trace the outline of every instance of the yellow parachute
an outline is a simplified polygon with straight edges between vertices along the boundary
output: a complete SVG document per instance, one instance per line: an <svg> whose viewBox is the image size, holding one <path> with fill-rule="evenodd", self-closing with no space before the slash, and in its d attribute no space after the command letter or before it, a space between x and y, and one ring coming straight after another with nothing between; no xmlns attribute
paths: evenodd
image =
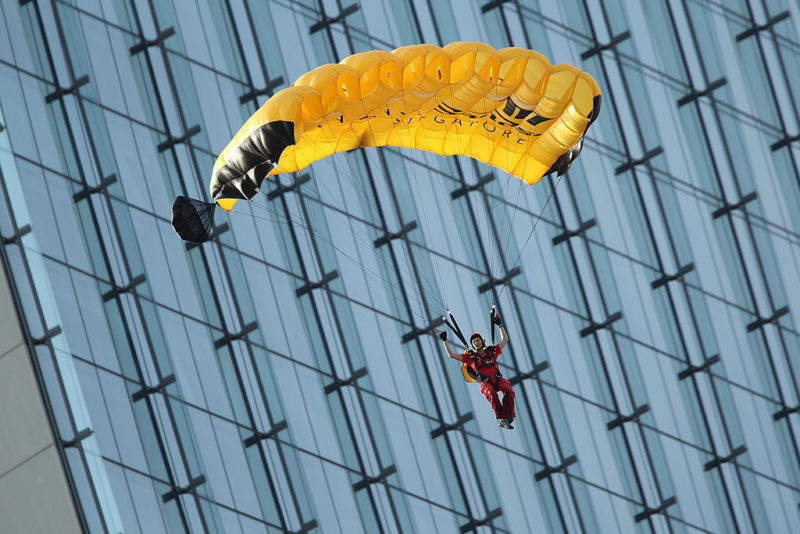
<svg viewBox="0 0 800 534"><path fill-rule="evenodd" d="M392 52L372 51L352 55L339 63L320 66L299 77L292 86L275 94L246 122L216 160L210 186L212 198L224 209L230 209L237 199L252 199L265 177L281 173L299 171L311 163L332 154L361 147L392 146L424 150L442 155L465 155L502 169L532 185L550 171L565 172L580 151L584 134L599 112L601 96L597 83L590 75L568 64L551 65L540 52L519 48L496 49L479 42L454 42L442 48L426 44L401 47Z"/></svg>

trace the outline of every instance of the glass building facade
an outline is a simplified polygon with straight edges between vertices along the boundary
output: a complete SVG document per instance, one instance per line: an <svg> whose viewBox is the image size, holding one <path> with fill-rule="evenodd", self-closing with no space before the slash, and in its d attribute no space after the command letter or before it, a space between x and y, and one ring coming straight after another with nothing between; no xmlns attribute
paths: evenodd
<svg viewBox="0 0 800 534"><path fill-rule="evenodd" d="M800 532L800 234L800 8L794 0L657 0L642 2L587 0L2 0L0 12L0 250L82 523L89 532L451 533ZM270 96L309 69L363 51L426 42L441 45L461 39L529 48L592 73L603 91L603 111L589 132L582 155L563 178L550 176L533 186L468 159L389 148L349 151L267 184L255 202L216 216L217 237L207 245L185 245L171 230L168 213L175 194L205 199L213 161L242 123ZM433 332L448 307L464 327L488 334L488 310L495 302L511 337L500 368L516 389L516 430L501 430L475 384L467 384Z"/></svg>

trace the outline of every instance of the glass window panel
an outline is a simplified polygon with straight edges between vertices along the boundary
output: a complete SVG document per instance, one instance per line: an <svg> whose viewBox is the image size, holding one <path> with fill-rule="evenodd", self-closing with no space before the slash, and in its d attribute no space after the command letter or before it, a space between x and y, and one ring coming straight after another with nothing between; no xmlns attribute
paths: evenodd
<svg viewBox="0 0 800 534"><path fill-rule="evenodd" d="M2 119L0 178L13 210L0 216L3 237L30 222L34 232L3 246L28 328L35 337L57 324L63 334L37 349L46 392L63 438L85 425L95 429L84 460L71 448L69 466L94 531L115 523L130 531L155 532L194 529L279 532L313 519L323 528L450 531L494 506L503 509L493 528L515 531L545 522L552 531L636 530L634 515L674 494L680 503L651 518L654 529L787 530L796 495L798 462L791 424L772 417L796 396L791 378L800 350L791 315L748 333L757 316L794 303L797 182L791 147L765 151L797 123L788 82L797 68L791 18L734 44L733 38L765 18L738 1L722 12L713 5L660 6L519 0L482 13L483 1L466 8L445 0L372 3L310 35L323 14L312 1L203 3L181 18L178 3L78 1L3 10L7 41L0 37ZM270 201L261 197L216 220L230 225L217 242L187 249L167 226L172 197L186 193L206 200L208 172L231 135L268 95L242 103L240 95L282 75L284 87L309 68L359 51L420 41L444 44L464 37L530 47L591 72L603 90L604 108L579 161L562 181L547 178L533 187L470 160L399 149L355 151L310 166L311 183ZM496 297L512 338L499 367L512 378L547 360L550 368L517 383L517 432L499 430L481 393L463 380L431 331L403 344L402 337L451 307L465 328L486 331L486 308ZM91 84L46 104L43 97L71 80L67 62ZM161 495L201 473L209 479L193 494L163 504ZM546 483L534 480L541 469L574 452L580 461ZM391 464L399 473L354 494L352 483ZM517 264L523 272L508 285L483 293L477 287ZM756 188L760 198L730 215L714 219L713 212ZM119 182L76 203L71 195L113 173ZM172 371L178 382L135 403L131 397ZM161 153L157 145L196 123L202 133ZM723 75L728 84L681 107L678 100ZM129 48L171 26L179 33L132 56ZM328 395L323 387L363 366L369 375ZM616 169L659 145L665 154L615 177ZM407 235L377 249L373 241L413 220L419 225ZM340 277L300 298L295 289L335 269ZM579 55L630 29L634 36L583 61ZM286 419L289 428L246 449L243 441ZM651 411L610 431L607 423L645 402ZM476 420L433 439L430 432L470 411ZM748 453L707 472L704 465L743 443ZM98 297L142 273L146 283L106 301ZM552 239L592 217L598 225L559 245ZM467 454L490 456L495 468L474 473L463 461ZM624 319L585 337L581 330L619 310ZM449 194L489 173L495 180L456 200ZM652 282L692 262L695 269L653 289ZM722 361L681 380L677 377L718 353ZM213 346L255 320L258 328L240 339ZM325 15L334 18L345 6L326 0ZM665 22L646 35L634 30L655 19ZM515 503L535 485L533 507ZM772 0L769 17L786 9Z"/></svg>
<svg viewBox="0 0 800 534"><path fill-rule="evenodd" d="M92 481L85 468L85 464L78 449L67 449L65 452L66 462L71 474L72 479L77 495L80 500L83 514L88 527L92 531L104 531L106 527L101 511L97 505L96 497L92 485Z"/></svg>

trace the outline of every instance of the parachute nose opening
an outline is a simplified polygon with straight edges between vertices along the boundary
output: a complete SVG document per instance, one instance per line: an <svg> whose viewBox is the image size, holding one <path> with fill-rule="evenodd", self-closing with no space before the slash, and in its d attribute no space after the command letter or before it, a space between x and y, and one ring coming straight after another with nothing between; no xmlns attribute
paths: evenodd
<svg viewBox="0 0 800 534"><path fill-rule="evenodd" d="M216 203L211 203L183 196L178 196L173 200L171 224L177 235L184 241L197 244L203 243L213 238L213 216Z"/></svg>

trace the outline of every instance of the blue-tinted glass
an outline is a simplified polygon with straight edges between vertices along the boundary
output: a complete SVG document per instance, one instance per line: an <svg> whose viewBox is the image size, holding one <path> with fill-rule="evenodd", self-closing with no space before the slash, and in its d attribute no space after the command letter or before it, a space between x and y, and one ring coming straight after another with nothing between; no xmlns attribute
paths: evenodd
<svg viewBox="0 0 800 534"><path fill-rule="evenodd" d="M800 482L796 414L800 345L795 315L800 302L797 254L800 192L796 159L798 40L789 2L671 3L409 0L365 3L303 0L166 2L77 0L0 6L0 253L34 351L59 438L69 439L86 427L93 435L66 453L67 467L90 531L296 532L313 520L318 531L454 531L474 521L499 532L791 531ZM394 148L353 151L318 162L298 174L271 177L261 188L270 195L307 173L310 183L214 216L229 228L208 244L186 247L169 227L172 198L181 193L206 200L214 161L244 121L273 94L313 67L363 51L426 42L443 45L463 38L539 50L553 62L574 64L593 75L603 92L603 109L570 173L531 185L473 160ZM449 307L466 333L491 333L487 311L495 303L511 337L498 365L515 386L516 430L501 430L477 384L466 383L431 328ZM163 496L202 474L206 482L165 502ZM673 496L677 503L638 521ZM85 74L90 82L73 91L70 84ZM32 230L17 240L12 234L28 224ZM481 524L498 507L500 516Z"/></svg>

